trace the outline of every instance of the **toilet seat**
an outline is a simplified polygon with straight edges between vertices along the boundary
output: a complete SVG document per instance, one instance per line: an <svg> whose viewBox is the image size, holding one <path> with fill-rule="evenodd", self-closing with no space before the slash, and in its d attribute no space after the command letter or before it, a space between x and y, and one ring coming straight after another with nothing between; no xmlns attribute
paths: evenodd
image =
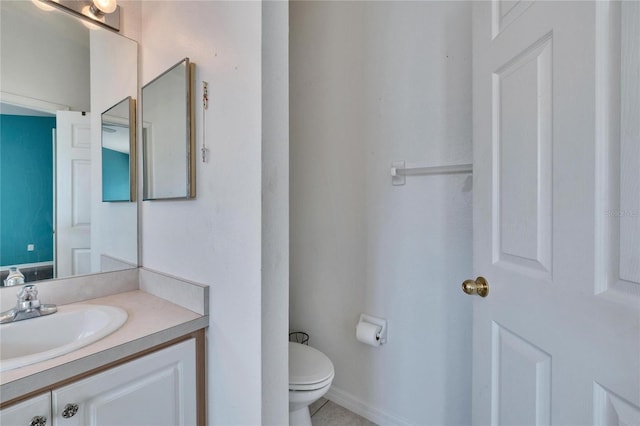
<svg viewBox="0 0 640 426"><path fill-rule="evenodd" d="M289 342L289 390L298 391L307 391L320 389L331 384L334 376L334 366L328 357L316 349L299 343Z"/></svg>

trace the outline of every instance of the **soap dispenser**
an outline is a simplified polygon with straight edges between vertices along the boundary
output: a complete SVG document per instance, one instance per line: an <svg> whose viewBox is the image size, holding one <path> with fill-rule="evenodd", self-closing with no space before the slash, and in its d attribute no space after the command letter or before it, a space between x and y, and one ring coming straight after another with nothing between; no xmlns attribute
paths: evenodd
<svg viewBox="0 0 640 426"><path fill-rule="evenodd" d="M25 278L24 276L17 267L9 267L9 273L7 277L4 281L4 285L7 286L23 285L25 282Z"/></svg>

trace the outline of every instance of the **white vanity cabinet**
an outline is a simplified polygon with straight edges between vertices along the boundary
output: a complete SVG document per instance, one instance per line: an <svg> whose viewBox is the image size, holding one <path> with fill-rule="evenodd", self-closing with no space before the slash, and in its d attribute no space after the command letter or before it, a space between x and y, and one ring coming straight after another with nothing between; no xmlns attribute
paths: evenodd
<svg viewBox="0 0 640 426"><path fill-rule="evenodd" d="M47 393L33 397L22 402L0 410L0 425L5 426L46 426L51 424L51 395L48 391Z"/></svg>
<svg viewBox="0 0 640 426"><path fill-rule="evenodd" d="M135 355L131 360L106 367L94 374L86 374L44 389L45 393L5 407L0 412L0 426L157 426L196 425L205 423L203 410L204 390L203 371L204 333L142 355Z"/></svg>
<svg viewBox="0 0 640 426"><path fill-rule="evenodd" d="M196 366L196 346L195 339L190 339L73 383L52 391L52 426L59 426L128 426L195 425L197 421Z"/></svg>

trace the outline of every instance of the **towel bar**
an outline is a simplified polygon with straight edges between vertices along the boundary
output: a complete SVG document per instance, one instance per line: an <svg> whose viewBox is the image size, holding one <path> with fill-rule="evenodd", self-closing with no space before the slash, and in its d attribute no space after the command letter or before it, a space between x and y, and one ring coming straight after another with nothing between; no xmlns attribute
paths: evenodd
<svg viewBox="0 0 640 426"><path fill-rule="evenodd" d="M405 161L393 161L391 167L392 185L397 186L405 184L406 176L415 175L453 174L468 173L472 173L472 164L460 164L435 166L425 165L418 165L406 166Z"/></svg>

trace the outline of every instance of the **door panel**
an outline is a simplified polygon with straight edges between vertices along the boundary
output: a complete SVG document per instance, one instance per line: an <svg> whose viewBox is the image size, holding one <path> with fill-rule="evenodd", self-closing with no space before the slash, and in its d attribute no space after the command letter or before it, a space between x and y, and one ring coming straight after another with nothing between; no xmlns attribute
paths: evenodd
<svg viewBox="0 0 640 426"><path fill-rule="evenodd" d="M511 0L498 0L492 2L492 32L493 38L497 37L500 33L503 30L510 24L516 20L533 2L533 0L519 0L515 1Z"/></svg>
<svg viewBox="0 0 640 426"><path fill-rule="evenodd" d="M620 82L621 86L620 147L620 203L619 207L620 247L619 270L620 280L636 286L640 286L640 222L640 191L638 190L640 181L640 118L640 61L640 2L625 2L620 5L621 27L621 65Z"/></svg>
<svg viewBox="0 0 640 426"><path fill-rule="evenodd" d="M594 386L594 426L612 426L635 425L640 424L640 409L635 405L625 400L619 396L596 383Z"/></svg>
<svg viewBox="0 0 640 426"><path fill-rule="evenodd" d="M488 298L474 298L473 421L477 425L548 424L632 424L640 405L640 297L636 276L640 254L640 140L638 133L640 89L637 80L640 40L637 34L640 18L624 26L624 22L637 14L638 2L510 2L493 1L473 3L474 135L474 273L487 278L490 288Z"/></svg>
<svg viewBox="0 0 640 426"><path fill-rule="evenodd" d="M91 148L90 127L90 116L86 113L66 111L59 111L57 115L56 174L56 254L57 276L64 277L91 273Z"/></svg>
<svg viewBox="0 0 640 426"><path fill-rule="evenodd" d="M494 169L493 199L496 205L493 228L494 262L508 268L514 268L535 277L551 278L551 207L552 203L551 180L551 138L552 118L551 101L552 59L551 55L552 41L551 35L546 35L492 74L493 135Z"/></svg>
<svg viewBox="0 0 640 426"><path fill-rule="evenodd" d="M597 26L596 51L598 68L597 81L596 116L597 204L596 229L599 244L595 247L598 252L596 267L596 291L600 296L634 307L640 295L640 197L640 167L640 124L637 118L640 114L640 81L637 76L640 72L640 2L611 3L603 2L597 4Z"/></svg>
<svg viewBox="0 0 640 426"><path fill-rule="evenodd" d="M510 425L523 424L550 424L551 390L551 356L495 322L492 325L492 387L491 392L495 397L492 402L492 418L498 419L497 423Z"/></svg>
<svg viewBox="0 0 640 426"><path fill-rule="evenodd" d="M71 159L71 186L72 190L71 205L71 225L75 227L91 225L91 208L90 199L87 201L87 194L90 194L91 188L91 160L85 160Z"/></svg>

